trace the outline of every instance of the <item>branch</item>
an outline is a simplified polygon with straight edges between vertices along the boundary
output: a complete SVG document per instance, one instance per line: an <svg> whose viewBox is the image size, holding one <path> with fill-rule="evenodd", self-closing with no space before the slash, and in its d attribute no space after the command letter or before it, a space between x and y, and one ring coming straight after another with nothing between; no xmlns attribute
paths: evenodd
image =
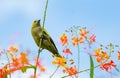
<svg viewBox="0 0 120 78"><path fill-rule="evenodd" d="M43 24L42 26L43 26L44 29L44 26L46 18L46 13L48 5L48 0L46 2L46 4L44 12Z"/></svg>

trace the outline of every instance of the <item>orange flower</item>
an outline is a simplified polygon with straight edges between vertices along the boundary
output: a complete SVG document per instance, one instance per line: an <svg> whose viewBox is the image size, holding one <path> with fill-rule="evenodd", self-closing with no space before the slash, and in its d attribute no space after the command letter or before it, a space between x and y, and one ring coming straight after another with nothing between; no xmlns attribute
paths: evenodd
<svg viewBox="0 0 120 78"><path fill-rule="evenodd" d="M26 65L29 65L29 60L28 62L27 54L26 54L23 52L22 51L19 57L16 57L12 54L10 54L12 58L12 62L10 63L10 67L11 67L9 71L8 69L8 74L9 74L15 71L23 69Z"/></svg>
<svg viewBox="0 0 120 78"><path fill-rule="evenodd" d="M118 60L120 60L120 51L118 51Z"/></svg>
<svg viewBox="0 0 120 78"><path fill-rule="evenodd" d="M39 59L36 60L37 64L38 68L39 67L41 72L45 72L46 70L46 68L44 67Z"/></svg>
<svg viewBox="0 0 120 78"><path fill-rule="evenodd" d="M73 37L72 40L72 45L74 46L78 45L78 41L80 44L84 43L83 38L82 37L78 38L77 37Z"/></svg>
<svg viewBox="0 0 120 78"><path fill-rule="evenodd" d="M22 52L21 51L20 57L15 57L17 58L12 57L12 61L11 65L14 67L19 67L24 65L25 64L29 64L28 57L27 59L27 54L26 54Z"/></svg>
<svg viewBox="0 0 120 78"><path fill-rule="evenodd" d="M81 27L80 29L80 36L86 39L87 41L88 37L86 36L88 33L88 32L85 27L84 31Z"/></svg>
<svg viewBox="0 0 120 78"><path fill-rule="evenodd" d="M1 69L0 70L0 78L6 78L7 74L7 69L3 68Z"/></svg>
<svg viewBox="0 0 120 78"><path fill-rule="evenodd" d="M24 64L22 65L27 64L29 63L27 56L28 55L23 52L21 52L20 56L21 54L20 60L21 58L21 64Z"/></svg>
<svg viewBox="0 0 120 78"><path fill-rule="evenodd" d="M91 44L97 40L95 39L96 37L93 33L90 37L90 44Z"/></svg>
<svg viewBox="0 0 120 78"><path fill-rule="evenodd" d="M88 39L86 35L88 34L88 32L85 28L84 31L81 27L80 29L80 37L73 37L72 40L72 45L75 46L79 44L77 43L83 44L84 43L84 39L88 40L86 39Z"/></svg>
<svg viewBox="0 0 120 78"><path fill-rule="evenodd" d="M62 71L65 73L66 73L71 76L72 75L76 75L78 72L76 68L76 66L72 67L67 67Z"/></svg>
<svg viewBox="0 0 120 78"><path fill-rule="evenodd" d="M68 43L68 37L64 32L60 38L61 43L62 41L62 46L69 44Z"/></svg>
<svg viewBox="0 0 120 78"><path fill-rule="evenodd" d="M110 59L109 58L109 57L107 53L108 52L103 51L102 52L100 48L96 48L98 49L94 50L95 54L94 55L96 58L97 62L99 62L99 63L103 61L104 60Z"/></svg>
<svg viewBox="0 0 120 78"><path fill-rule="evenodd" d="M80 44L83 44L84 42L82 37L79 37L78 40Z"/></svg>
<svg viewBox="0 0 120 78"><path fill-rule="evenodd" d="M54 61L53 60L52 64L58 64L58 66L66 67L66 59L63 57L56 57Z"/></svg>
<svg viewBox="0 0 120 78"><path fill-rule="evenodd" d="M113 60L110 60L110 61L104 64L102 64L101 63L100 68L107 71L108 73L108 70L112 68L112 67L116 67L116 65Z"/></svg>
<svg viewBox="0 0 120 78"><path fill-rule="evenodd" d="M63 50L63 53L67 54L71 54L72 56L72 53L69 48L67 48Z"/></svg>
<svg viewBox="0 0 120 78"><path fill-rule="evenodd" d="M107 53L108 52L102 51L100 56L102 60L104 60L107 59L105 60L109 59L110 55L109 57Z"/></svg>
<svg viewBox="0 0 120 78"><path fill-rule="evenodd" d="M98 48L93 51L95 52L94 56L99 56L101 51L101 50L102 49Z"/></svg>
<svg viewBox="0 0 120 78"><path fill-rule="evenodd" d="M18 48L17 47L12 45L12 46L9 47L8 52L18 52Z"/></svg>
<svg viewBox="0 0 120 78"><path fill-rule="evenodd" d="M46 70L46 69L43 65L40 69L41 72L45 72Z"/></svg>
<svg viewBox="0 0 120 78"><path fill-rule="evenodd" d="M74 46L78 45L78 38L77 37L73 37L72 40L72 45Z"/></svg>

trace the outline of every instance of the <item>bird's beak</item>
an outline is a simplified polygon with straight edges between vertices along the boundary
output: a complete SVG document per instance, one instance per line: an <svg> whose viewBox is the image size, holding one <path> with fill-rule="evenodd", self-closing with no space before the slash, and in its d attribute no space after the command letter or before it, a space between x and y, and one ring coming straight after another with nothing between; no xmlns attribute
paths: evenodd
<svg viewBox="0 0 120 78"><path fill-rule="evenodd" d="M39 25L40 24L40 20L38 20Z"/></svg>

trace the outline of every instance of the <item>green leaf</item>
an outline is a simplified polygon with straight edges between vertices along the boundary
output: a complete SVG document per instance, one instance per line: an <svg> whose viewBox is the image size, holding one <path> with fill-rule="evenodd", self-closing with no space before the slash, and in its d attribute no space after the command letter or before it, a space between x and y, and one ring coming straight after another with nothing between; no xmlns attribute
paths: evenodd
<svg viewBox="0 0 120 78"><path fill-rule="evenodd" d="M28 70L26 69L31 69L31 68L35 69L35 66L31 65L29 66L25 66L20 70L24 73Z"/></svg>
<svg viewBox="0 0 120 78"><path fill-rule="evenodd" d="M120 72L120 70L119 69L115 67L116 71L119 72Z"/></svg>
<svg viewBox="0 0 120 78"><path fill-rule="evenodd" d="M26 73L27 67L25 67L20 70L24 73Z"/></svg>
<svg viewBox="0 0 120 78"><path fill-rule="evenodd" d="M94 63L91 55L90 57L90 78L94 78Z"/></svg>

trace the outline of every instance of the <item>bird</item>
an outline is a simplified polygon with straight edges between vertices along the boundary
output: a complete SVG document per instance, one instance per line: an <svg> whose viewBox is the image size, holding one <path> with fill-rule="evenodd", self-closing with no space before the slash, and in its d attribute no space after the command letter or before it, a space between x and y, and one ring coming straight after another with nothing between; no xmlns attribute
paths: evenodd
<svg viewBox="0 0 120 78"><path fill-rule="evenodd" d="M55 56L57 57L61 57L61 56L58 51L58 49L57 49L55 44L53 40L45 28L42 27L40 23L40 20L34 20L32 24L31 31L32 36L36 44L39 48L48 50L50 52ZM41 44L40 46L40 42L41 40Z"/></svg>

